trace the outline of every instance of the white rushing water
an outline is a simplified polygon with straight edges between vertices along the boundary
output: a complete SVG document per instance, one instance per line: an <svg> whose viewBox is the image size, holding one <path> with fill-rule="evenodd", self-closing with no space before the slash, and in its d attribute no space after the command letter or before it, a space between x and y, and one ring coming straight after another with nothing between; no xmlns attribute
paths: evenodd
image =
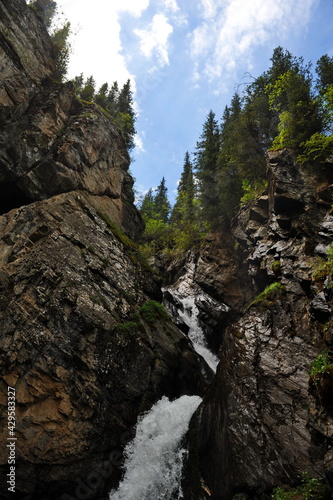
<svg viewBox="0 0 333 500"><path fill-rule="evenodd" d="M169 500L173 498L182 499L183 495L181 490L180 483L183 461L187 450L180 448L181 439L187 431L190 419L202 400L199 396L183 396L174 401L164 397L153 406L151 410L138 420L135 439L126 446L124 454L126 458L125 467L126 471L124 477L116 491L111 492L109 500Z"/></svg>
<svg viewBox="0 0 333 500"><path fill-rule="evenodd" d="M187 264L187 268L185 274L181 276L177 283L171 286L164 288L163 291L167 291L179 305L176 312L181 321L189 327L188 336L191 341L196 352L202 356L215 373L219 362L218 358L208 349L204 333L199 323L199 310L195 301L203 297L202 291L196 289L196 287L193 282L193 276L195 269L195 264L191 262ZM207 296L206 299L211 300ZM168 305L166 302L166 306L168 309Z"/></svg>

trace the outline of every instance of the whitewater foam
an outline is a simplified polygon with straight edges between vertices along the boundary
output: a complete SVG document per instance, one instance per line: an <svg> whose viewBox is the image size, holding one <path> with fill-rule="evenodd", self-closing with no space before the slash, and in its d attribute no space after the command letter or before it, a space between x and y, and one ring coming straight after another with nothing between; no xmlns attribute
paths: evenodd
<svg viewBox="0 0 333 500"><path fill-rule="evenodd" d="M190 419L201 402L201 398L197 396L183 396L174 401L164 397L155 404L149 412L139 418L135 438L126 447L124 452L126 459L125 466L126 472L117 490L110 493L110 500L159 500L182 499L183 495L180 484L180 480L184 458L187 452L180 445L183 437L187 431Z"/></svg>

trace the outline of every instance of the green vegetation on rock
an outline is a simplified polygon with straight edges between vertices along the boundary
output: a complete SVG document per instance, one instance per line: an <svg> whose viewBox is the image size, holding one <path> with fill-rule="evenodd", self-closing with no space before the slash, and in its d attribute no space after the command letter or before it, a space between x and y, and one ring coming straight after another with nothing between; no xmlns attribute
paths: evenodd
<svg viewBox="0 0 333 500"><path fill-rule="evenodd" d="M170 319L170 317L164 306L160 303L156 301L152 300L150 301L149 301L140 308L140 314L144 320L148 322L153 324L154 323L159 319L166 319L166 320Z"/></svg>
<svg viewBox="0 0 333 500"><path fill-rule="evenodd" d="M322 352L324 353L319 354L311 364L309 374L309 378L313 380L315 383L318 382L318 375L321 374L327 373L332 367L332 365L330 361L329 356L327 351Z"/></svg>
<svg viewBox="0 0 333 500"><path fill-rule="evenodd" d="M316 478L310 477L307 473L303 473L301 483L301 485L295 488L283 487L276 487L272 495L272 500L324 500L328 498L328 492L323 480Z"/></svg>
<svg viewBox="0 0 333 500"><path fill-rule="evenodd" d="M280 298L286 288L279 282L274 282L266 287L250 304L248 307L257 306L265 309L270 307L276 299Z"/></svg>

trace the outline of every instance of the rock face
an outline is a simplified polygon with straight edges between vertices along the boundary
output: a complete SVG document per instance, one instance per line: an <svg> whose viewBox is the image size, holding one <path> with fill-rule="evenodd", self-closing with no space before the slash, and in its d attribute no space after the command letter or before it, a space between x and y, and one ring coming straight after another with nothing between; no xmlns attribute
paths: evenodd
<svg viewBox="0 0 333 500"><path fill-rule="evenodd" d="M147 410L163 395L173 398L183 394L203 394L208 383L201 372L211 372L156 301L161 299L160 280L141 259L135 245L127 236L135 237L142 231L143 223L133 204L132 180L128 173L129 157L120 134L103 112L93 105L85 105L76 99L72 85L52 82L54 66L52 45L41 22L23 0L0 2L2 61L0 107L0 317L1 415L7 415L8 387L15 388L15 498L46 500L81 498L89 499L104 498L120 478L123 447L132 435L132 428L141 412ZM8 449L3 446L0 452L1 472L1 498L12 498L12 492L8 491ZM2 419L1 430L5 440L8 436L7 420Z"/></svg>
<svg viewBox="0 0 333 500"><path fill-rule="evenodd" d="M269 192L240 213L229 239L239 242L238 253L244 260L247 270L242 283L251 283L250 290L252 297L239 320L228 325L221 348L218 372L192 425L192 431L198 444L192 457L199 452L199 471L211 491L213 499L230 499L238 492L250 493L250 498L270 498L269 493L274 485L297 483L303 472L308 472L310 476L324 478L332 487L333 471L332 428L332 369L309 379L310 366L319 353L332 350L332 277L323 260L332 241L333 231L333 217L330 211L329 197L320 193L332 193L329 164L317 176L312 172L299 167L289 151L270 152L268 167L269 179ZM211 283L211 273L208 265L199 276L200 282ZM262 296L254 300L256 294L263 291L267 285L271 285ZM198 498L191 490L187 498ZM248 296L248 291L244 290L244 298ZM223 266L219 272L223 277Z"/></svg>
<svg viewBox="0 0 333 500"><path fill-rule="evenodd" d="M0 214L35 200L42 200L61 193L82 190L94 196L95 208L104 210L129 236L136 237L142 230L143 226L140 216L133 206L133 181L128 172L130 161L121 136L104 113L96 105L84 104L76 98L72 83L60 84L51 80L54 69L52 44L44 27L31 8L27 7L24 0L1 3L0 13L5 25L0 26L3 34L2 41L4 68L0 81L0 123L1 127L0 148Z"/></svg>

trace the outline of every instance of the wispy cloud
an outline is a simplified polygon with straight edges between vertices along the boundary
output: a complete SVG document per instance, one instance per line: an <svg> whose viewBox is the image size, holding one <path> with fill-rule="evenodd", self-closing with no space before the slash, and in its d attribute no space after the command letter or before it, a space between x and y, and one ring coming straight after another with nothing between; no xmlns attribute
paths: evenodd
<svg viewBox="0 0 333 500"><path fill-rule="evenodd" d="M201 22L192 32L189 36L190 40L190 50L195 63L195 79L197 80L203 77L211 81L231 73L235 68L240 66L246 70L251 69L252 55L255 49L261 46L283 44L283 41L291 31L301 31L308 23L312 8L318 0L304 0L300 2L296 0L246 0L201 0L199 7Z"/></svg>
<svg viewBox="0 0 333 500"><path fill-rule="evenodd" d="M137 154L142 153L146 153L143 142L143 138L138 134L136 134L134 138L135 150L135 151ZM144 135L143 131L142 134L143 135Z"/></svg>
<svg viewBox="0 0 333 500"><path fill-rule="evenodd" d="M133 31L140 39L140 51L148 58L155 57L159 66L162 67L169 64L168 43L169 37L173 31L173 27L168 21L167 17L163 14L159 13L160 14L155 14L149 27L149 29L137 29Z"/></svg>
<svg viewBox="0 0 333 500"><path fill-rule="evenodd" d="M176 0L164 0L164 2L166 10L169 10L174 13L180 10L179 6L178 5Z"/></svg>

